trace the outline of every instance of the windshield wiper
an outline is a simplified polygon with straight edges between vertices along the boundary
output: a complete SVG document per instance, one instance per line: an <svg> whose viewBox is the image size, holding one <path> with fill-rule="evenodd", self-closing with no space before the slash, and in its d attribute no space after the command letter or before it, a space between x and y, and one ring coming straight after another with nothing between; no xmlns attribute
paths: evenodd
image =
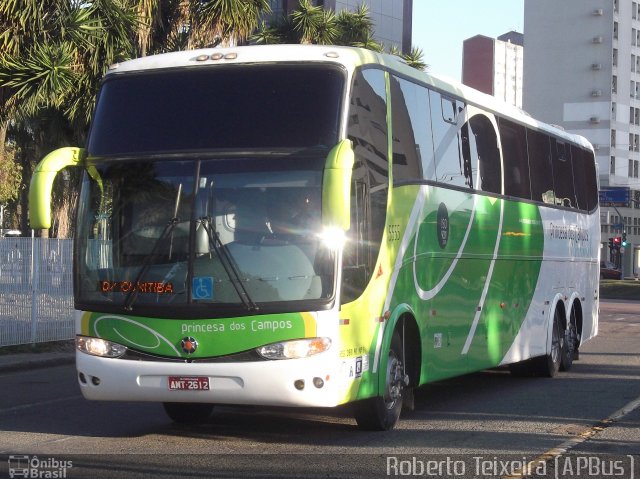
<svg viewBox="0 0 640 479"><path fill-rule="evenodd" d="M137 286L150 267L154 259L158 257L160 246L167 237L171 234L173 230L180 221L180 218L176 216L170 219L159 238L155 242L151 253L145 256L143 263L133 282L133 287L127 295L124 302L124 310L131 311L133 303L134 303L138 295L139 290Z"/></svg>
<svg viewBox="0 0 640 479"><path fill-rule="evenodd" d="M201 225L205 230L209 239L209 243L213 248L239 297L248 311L258 311L259 307L251 298L243 282L237 265L235 261L225 245L221 241L213 223L210 217L201 217L196 222L196 230Z"/></svg>
<svg viewBox="0 0 640 479"><path fill-rule="evenodd" d="M124 306L125 310L130 311L137 297L139 291L137 286L144 275L148 270L151 264L151 261L157 257L159 248L162 243L173 231L176 226L180 221L178 214L182 190L182 183L180 183L177 190L174 208L174 214L167 224L161 235L154 244L151 254L146 256L140 269L133 282L134 287L127 295L124 302ZM169 259L171 259L173 248L173 235L169 245Z"/></svg>

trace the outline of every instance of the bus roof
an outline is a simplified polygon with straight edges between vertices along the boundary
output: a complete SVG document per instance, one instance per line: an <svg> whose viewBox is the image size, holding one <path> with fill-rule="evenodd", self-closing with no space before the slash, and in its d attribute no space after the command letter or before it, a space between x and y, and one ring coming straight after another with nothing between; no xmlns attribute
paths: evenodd
<svg viewBox="0 0 640 479"><path fill-rule="evenodd" d="M256 45L252 46L207 48L154 55L123 62L110 66L107 76L116 73L181 67L212 66L235 64L249 64L287 62L322 62L341 65L349 71L359 66L370 64L380 65L400 74L431 86L444 93L457 97L491 112L499 114L515 121L546 132L592 150L592 144L584 137L569 133L557 127L536 120L522 110L486 94L464 85L453 79L423 72L409 66L398 56L377 53L366 49L328 45Z"/></svg>

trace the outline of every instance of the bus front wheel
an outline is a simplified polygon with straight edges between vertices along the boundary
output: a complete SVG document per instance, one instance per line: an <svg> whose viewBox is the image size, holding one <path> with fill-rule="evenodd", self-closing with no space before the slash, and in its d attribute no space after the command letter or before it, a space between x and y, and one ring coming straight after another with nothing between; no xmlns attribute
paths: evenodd
<svg viewBox="0 0 640 479"><path fill-rule="evenodd" d="M396 331L393 336L390 348L388 353L384 391L382 396L378 396L361 401L355 404L354 416L359 428L366 430L376 430L380 431L393 429L399 419L403 402L403 394L406 383L404 368L402 361L402 343L399 335Z"/></svg>
<svg viewBox="0 0 640 479"><path fill-rule="evenodd" d="M210 416L214 407L212 404L200 403L180 403L166 402L162 404L166 413L172 421L178 423L191 424L205 422Z"/></svg>

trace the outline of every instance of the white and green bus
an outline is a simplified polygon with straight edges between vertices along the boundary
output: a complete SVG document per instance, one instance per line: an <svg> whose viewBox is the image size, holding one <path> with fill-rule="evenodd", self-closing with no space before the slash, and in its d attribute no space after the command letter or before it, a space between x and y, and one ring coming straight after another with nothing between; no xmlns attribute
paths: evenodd
<svg viewBox="0 0 640 479"><path fill-rule="evenodd" d="M206 421L215 404L329 407L351 403L358 426L369 429L392 429L416 386L488 368L511 365L513 371L549 375L570 367L582 344L597 334L600 230L594 152L587 140L536 121L519 110L473 90L415 70L397 58L360 49L319 46L254 46L171 53L128 61L111 67L102 84L85 149L65 148L45 156L34 175L30 193L32 228L50 226L50 192L55 174L67 165L83 168L74 250L77 368L80 389L88 400L161 401L171 419L182 422Z"/></svg>

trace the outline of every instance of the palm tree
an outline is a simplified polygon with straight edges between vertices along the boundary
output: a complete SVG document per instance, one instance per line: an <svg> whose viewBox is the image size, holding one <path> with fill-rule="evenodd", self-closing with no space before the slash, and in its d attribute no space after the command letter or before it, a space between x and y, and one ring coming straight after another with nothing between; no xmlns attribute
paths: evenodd
<svg viewBox="0 0 640 479"><path fill-rule="evenodd" d="M268 0L207 0L199 1L189 1L189 39L188 48L195 48L219 44L226 45L236 45L246 41L257 28L262 15L271 11Z"/></svg>
<svg viewBox="0 0 640 479"><path fill-rule="evenodd" d="M409 53L403 54L401 56L407 63L410 66L419 70L424 71L428 68L428 64L423 61L424 55L422 49L416 47L412 47Z"/></svg>
<svg viewBox="0 0 640 479"><path fill-rule="evenodd" d="M128 0L134 10L136 18L136 25L134 33L135 43L134 57L139 57L153 54L184 50L189 48L191 37L194 31L191 24L194 20L191 15L196 8L196 3L203 3L187 0Z"/></svg>
<svg viewBox="0 0 640 479"><path fill-rule="evenodd" d="M0 106L0 125L15 145L14 157L22 166L24 179L29 179L35 162L51 149L68 144L82 144L93 107L93 101L101 78L110 64L128 58L132 50L131 34L135 20L132 10L125 0L50 0L46 2L35 0L0 0L0 15L2 31L0 38L0 87L2 91ZM22 194L22 211L26 212L26 195ZM22 214L22 228L26 229L26 214ZM6 157L3 140L2 157ZM22 185L22 192L26 191L26 185Z"/></svg>
<svg viewBox="0 0 640 479"><path fill-rule="evenodd" d="M292 23L294 31L298 34L300 39L299 43L308 44L314 43L316 33L322 25L324 8L320 6L315 6L311 4L310 0L300 0L299 5L291 14Z"/></svg>
<svg viewBox="0 0 640 479"><path fill-rule="evenodd" d="M393 45L389 50L389 54L394 55L400 57L410 66L419 70L424 71L429 67L423 60L424 55L422 49L417 47L413 47L409 53L405 54L402 53L397 46Z"/></svg>
<svg viewBox="0 0 640 479"><path fill-rule="evenodd" d="M257 30L250 36L250 41L254 43L263 45L272 44L299 44L301 38L294 29L293 21L291 15L283 15L274 19L269 23L262 21Z"/></svg>
<svg viewBox="0 0 640 479"><path fill-rule="evenodd" d="M257 29L251 37L251 41L257 44L263 45L284 43L282 40L282 35L278 23L268 24L264 21L261 21Z"/></svg>
<svg viewBox="0 0 640 479"><path fill-rule="evenodd" d="M13 32L12 37L0 36L0 85L7 94L0 110L3 120L12 117L18 120L38 115L43 108L53 108L63 111L70 121L81 121L86 125L92 109L92 99L95 95L99 82L109 65L129 57L132 47L130 36L135 20L132 10L121 0L100 0L86 1L52 0L45 2L30 0L0 0L0 12L5 19L7 29ZM13 34L19 36L19 41L13 40Z"/></svg>
<svg viewBox="0 0 640 479"><path fill-rule="evenodd" d="M337 19L334 12L330 10L325 10L324 7L311 5L310 0L300 0L298 7L291 14L291 25L297 37L296 43L311 44L336 44L340 36Z"/></svg>
<svg viewBox="0 0 640 479"><path fill-rule="evenodd" d="M373 32L369 31L364 37L355 42L353 42L352 46L368 49L377 52L382 53L384 50L384 46L373 38Z"/></svg>
<svg viewBox="0 0 640 479"><path fill-rule="evenodd" d="M384 46L373 38L373 22L370 17L368 6L364 4L360 5L355 11L342 10L337 16L333 12L311 4L310 0L300 0L297 8L289 15L277 19L270 24L262 22L251 38L254 43L261 44L296 43L319 44L330 44L359 47L368 49L378 52L384 52ZM408 65L420 70L424 70L429 67L423 60L423 53L421 49L413 47L408 54L402 54L396 46L390 48L389 53L403 58Z"/></svg>
<svg viewBox="0 0 640 479"><path fill-rule="evenodd" d="M339 45L354 46L357 42L361 42L370 35L373 30L373 22L369 15L369 10L367 5L361 4L354 13L343 9L337 16L337 24L340 34L337 41Z"/></svg>

